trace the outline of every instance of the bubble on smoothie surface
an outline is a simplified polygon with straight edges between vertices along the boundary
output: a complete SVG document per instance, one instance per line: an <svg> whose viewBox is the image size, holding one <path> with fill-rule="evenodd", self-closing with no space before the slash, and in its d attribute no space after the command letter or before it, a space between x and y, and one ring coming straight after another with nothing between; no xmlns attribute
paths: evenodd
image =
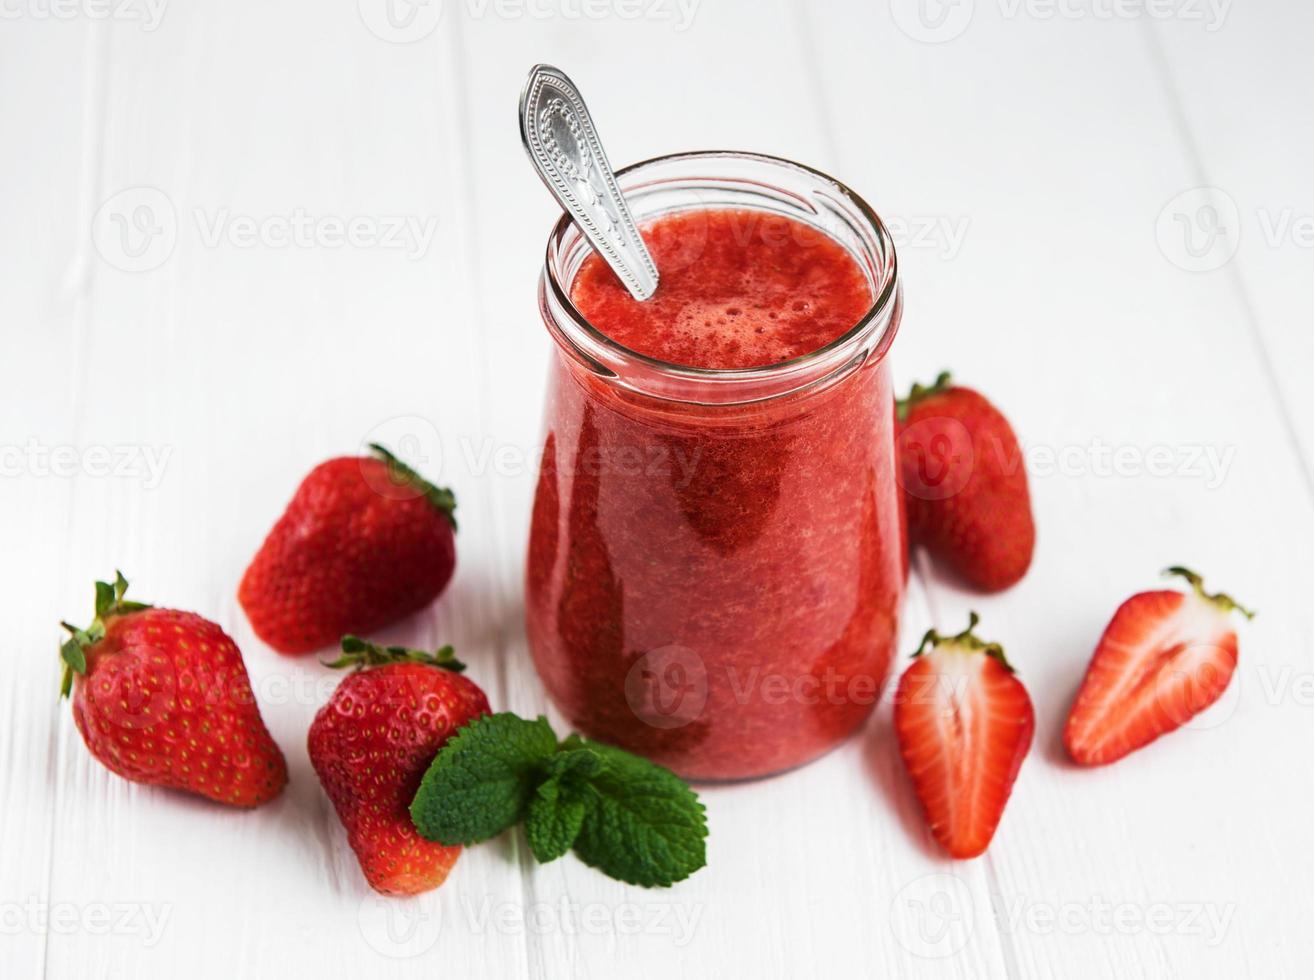
<svg viewBox="0 0 1314 980"><path fill-rule="evenodd" d="M867 277L849 251L824 233L792 219L759 211L726 209L687 212L654 219L641 229L662 278L656 295L644 303L634 299L604 261L594 253L585 260L572 285L571 296L577 308L599 330L626 348L670 363L715 369L758 367L795 358L823 347L849 331L869 309L873 298Z"/></svg>

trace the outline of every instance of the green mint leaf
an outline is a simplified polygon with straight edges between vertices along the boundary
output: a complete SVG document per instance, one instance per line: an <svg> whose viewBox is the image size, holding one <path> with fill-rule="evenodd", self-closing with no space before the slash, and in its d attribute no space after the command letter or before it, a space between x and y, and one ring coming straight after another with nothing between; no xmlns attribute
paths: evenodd
<svg viewBox="0 0 1314 980"><path fill-rule="evenodd" d="M620 749L574 737L563 746L578 751L582 747L597 755L604 765L586 780L593 796L573 845L576 853L583 861L624 882L649 887L670 885L685 878L706 864L705 845L707 830L704 807L686 783L669 770Z"/></svg>
<svg viewBox="0 0 1314 980"><path fill-rule="evenodd" d="M539 862L547 863L561 856L569 850L577 837L589 808L596 796L588 781L605 766L600 755L586 748L563 749L549 761L544 771L547 777L539 786L527 809L526 818L526 833L531 850Z"/></svg>
<svg viewBox="0 0 1314 980"><path fill-rule="evenodd" d="M544 771L549 778L560 779L578 785L602 770L605 765L602 755L586 745L576 736L571 736L549 762Z"/></svg>
<svg viewBox="0 0 1314 980"><path fill-rule="evenodd" d="M494 836L521 821L544 771L557 751L557 738L544 717L528 722L508 712L481 717L463 727L444 745L426 773L411 806L411 818L422 837L448 845L471 844Z"/></svg>
<svg viewBox="0 0 1314 980"><path fill-rule="evenodd" d="M588 784L574 785L560 777L552 777L542 783L528 805L526 819L526 834L532 852L539 863L549 863L568 852L577 838L593 798Z"/></svg>

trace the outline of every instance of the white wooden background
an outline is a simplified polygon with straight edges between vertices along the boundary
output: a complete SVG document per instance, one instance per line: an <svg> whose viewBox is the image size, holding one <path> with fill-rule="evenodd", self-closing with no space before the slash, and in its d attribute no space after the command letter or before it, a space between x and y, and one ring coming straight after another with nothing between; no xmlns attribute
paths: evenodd
<svg viewBox="0 0 1314 980"><path fill-rule="evenodd" d="M616 0L435 0L389 21L382 0L201 3L91 0L10 0L0 23L0 324L0 557L5 653L0 679L0 971L5 977L512 976L1309 977L1314 957L1312 811L1314 520L1314 327L1310 314L1314 200L1314 8L1284 0L1157 0L1149 12L1108 0L871 0ZM787 154L855 185L899 230L908 310L893 355L900 388L947 365L1002 404L1027 444L1040 544L1028 579L1002 597L972 597L915 565L902 648L932 623L956 629L972 607L1009 650L1038 707L1038 736L990 853L974 863L949 863L930 846L896 757L886 702L863 735L810 767L766 782L708 790L710 867L674 889L649 893L607 880L570 858L537 868L514 837L467 852L444 888L414 903L373 901L306 760L303 734L332 682L313 659L284 660L255 640L233 598L240 573L303 473L377 435L423 457L460 496L460 562L454 586L434 609L386 634L413 643L455 642L495 705L530 714L547 709L524 647L520 585L548 342L535 312L534 281L554 207L523 159L512 112L525 70L537 60L559 63L583 86L617 164L679 149L731 147ZM254 813L234 812L121 781L91 761L57 695L56 620L89 616L90 582L119 566L140 597L209 614L237 637L293 779L281 801ZM1185 731L1105 771L1071 770L1057 745L1063 717L1097 635L1118 602L1172 562L1192 564L1262 612L1243 633L1240 671L1226 699ZM366 237L404 217L437 233L402 250ZM278 226L299 211L319 234L288 244ZM353 244L338 241L333 223L355 218Z"/></svg>

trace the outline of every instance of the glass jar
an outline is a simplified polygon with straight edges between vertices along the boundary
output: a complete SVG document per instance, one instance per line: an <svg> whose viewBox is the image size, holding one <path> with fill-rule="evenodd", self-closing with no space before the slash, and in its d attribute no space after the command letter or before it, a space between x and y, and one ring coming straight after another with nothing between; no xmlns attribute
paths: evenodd
<svg viewBox="0 0 1314 980"><path fill-rule="evenodd" d="M905 546L896 471L893 396L886 354L900 322L901 298L893 241L875 212L847 187L820 172L771 156L715 151L661 157L624 169L617 177L638 223L696 209L750 209L786 216L821 230L847 248L866 273L874 300L869 311L850 331L814 353L764 367L718 371L666 363L623 348L591 325L570 302L570 286L590 248L577 227L564 216L551 234L539 291L541 314L555 343L546 404L546 437L533 510L526 576L527 633L536 667L554 703L582 733L649 757L687 778L717 780L757 777L802 764L836 745L861 725L877 699L892 657L904 584Z"/></svg>

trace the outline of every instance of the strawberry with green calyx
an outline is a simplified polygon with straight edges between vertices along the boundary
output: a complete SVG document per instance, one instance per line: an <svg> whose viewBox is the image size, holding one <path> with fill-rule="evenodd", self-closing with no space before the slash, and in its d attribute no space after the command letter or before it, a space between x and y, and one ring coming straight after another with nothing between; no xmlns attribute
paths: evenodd
<svg viewBox="0 0 1314 980"><path fill-rule="evenodd" d="M381 647L351 635L341 639L342 656L327 666L352 669L314 719L307 739L313 768L347 832L349 842L371 887L384 894L411 895L435 888L445 880L460 854L460 848L435 844L418 836L407 811L427 768L452 734L465 724L489 711L486 695L460 672L465 669L449 645L433 653L397 646Z"/></svg>
<svg viewBox="0 0 1314 980"><path fill-rule="evenodd" d="M508 712L477 719L457 733L436 757L411 805L411 818L424 838L449 845L470 844L489 839L523 821L531 851L540 862L552 861L572 849L584 862L619 880L647 887L671 886L705 865L706 818L704 808L688 785L669 770L617 748L573 735L560 742L544 717L528 721Z"/></svg>
<svg viewBox="0 0 1314 980"><path fill-rule="evenodd" d="M458 673L464 672L466 665L454 657L454 648L449 644L433 652L401 646L381 646L364 640L354 635L345 635L341 641L341 655L333 661L325 662L324 666L335 669L351 668L356 669L394 663L416 663L439 667Z"/></svg>
<svg viewBox="0 0 1314 980"><path fill-rule="evenodd" d="M367 634L427 605L444 591L455 569L455 498L451 491L432 484L382 446L371 443L372 457L340 457L318 465L304 480L247 569L239 588L239 599L258 637L283 654L307 653L336 643L344 634Z"/></svg>
<svg viewBox="0 0 1314 980"><path fill-rule="evenodd" d="M63 665L60 690L61 697L68 698L72 689L74 674L86 675L87 671L87 650L105 637L107 619L152 608L147 604L123 599L129 584L120 571L116 571L116 578L113 584L101 581L95 582L95 615L91 625L83 630L61 621L61 626L70 633L70 638L61 645L60 654Z"/></svg>
<svg viewBox="0 0 1314 980"><path fill-rule="evenodd" d="M63 669L61 696L72 696L74 720L91 754L111 771L132 781L184 790L236 807L256 807L276 797L288 780L285 760L261 719L239 649L218 625L192 613L160 608L124 599L129 584L120 572L113 583L95 583L95 618L86 629L62 624L71 636L59 648Z"/></svg>
<svg viewBox="0 0 1314 980"><path fill-rule="evenodd" d="M1172 589L1138 593L1121 604L1099 641L1065 726L1064 745L1075 762L1089 766L1109 764L1179 727L1217 701L1229 686L1238 660L1238 641L1231 614L1239 611L1248 621L1255 614L1224 593L1207 594L1199 574L1175 565L1164 574L1184 578L1191 587L1189 595Z"/></svg>
<svg viewBox="0 0 1314 980"><path fill-rule="evenodd" d="M949 372L942 372L932 386L914 385L908 397L897 402L899 478L904 494L910 543L921 545L968 583L984 591L997 591L1015 584L1027 572L1034 550L1035 530L1024 462L1017 438L1005 417L984 397L972 389L953 385Z"/></svg>
<svg viewBox="0 0 1314 980"><path fill-rule="evenodd" d="M368 447L387 465L390 476L394 483L412 487L422 492L431 505L445 517L454 531L459 528L455 516L456 502L454 492L448 488L439 487L425 479L414 469L394 455L390 450L378 443L369 443Z"/></svg>
<svg viewBox="0 0 1314 980"><path fill-rule="evenodd" d="M971 612L967 629L951 637L928 631L898 685L894 702L894 725L902 757L934 837L954 858L975 858L987 848L995 832L1034 734L1034 711L1029 696L1008 663L1000 644L983 642L973 631L980 619Z"/></svg>

